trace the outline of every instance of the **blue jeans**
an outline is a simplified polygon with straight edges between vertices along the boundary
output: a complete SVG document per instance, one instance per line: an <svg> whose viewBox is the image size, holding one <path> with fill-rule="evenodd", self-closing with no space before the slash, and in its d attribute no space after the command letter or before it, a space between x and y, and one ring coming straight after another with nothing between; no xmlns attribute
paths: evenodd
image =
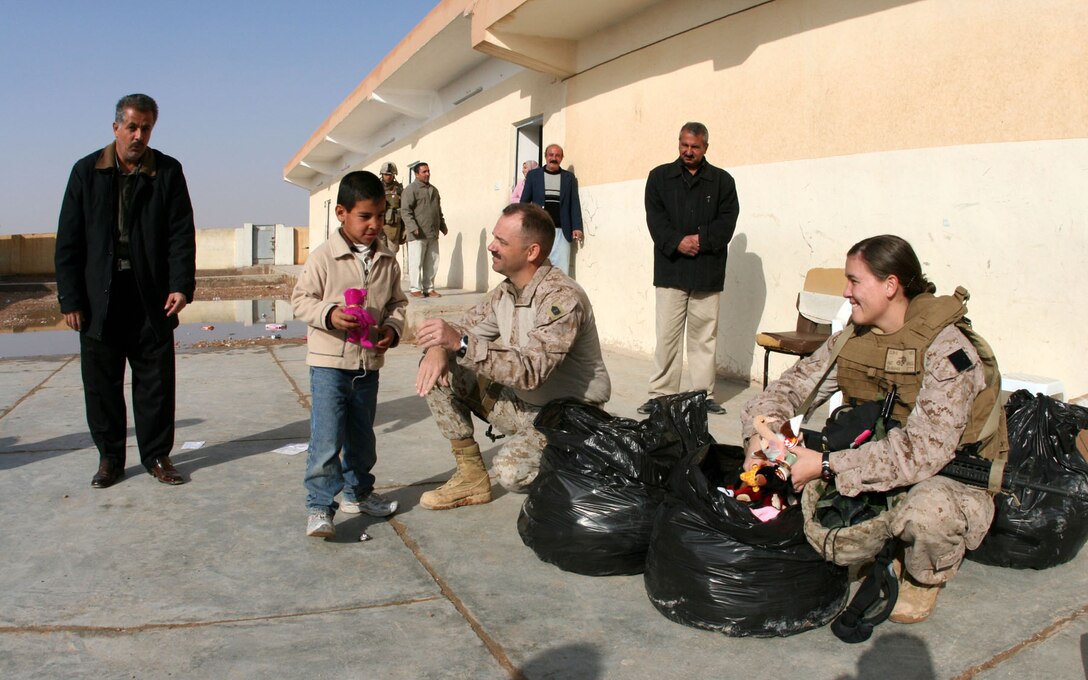
<svg viewBox="0 0 1088 680"><path fill-rule="evenodd" d="M555 233L555 238L552 249L549 255L549 259L554 267L559 269L569 276L570 272L570 264L571 242L567 241L561 228L556 228Z"/></svg>
<svg viewBox="0 0 1088 680"><path fill-rule="evenodd" d="M372 492L375 478L370 472L376 462L375 436L373 430L379 382L378 371L348 370L310 366L311 402L311 432L304 483L307 490L307 508L311 511L332 510L334 497L343 490L345 500L363 500Z"/></svg>

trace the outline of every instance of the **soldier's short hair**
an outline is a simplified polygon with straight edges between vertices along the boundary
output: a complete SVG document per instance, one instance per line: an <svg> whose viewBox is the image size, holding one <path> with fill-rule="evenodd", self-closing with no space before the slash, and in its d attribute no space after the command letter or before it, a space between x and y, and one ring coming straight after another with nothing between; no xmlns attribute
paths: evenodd
<svg viewBox="0 0 1088 680"><path fill-rule="evenodd" d="M707 127L703 124L699 122L687 122L682 127L680 131L681 137L685 132L697 137L701 137L704 143L709 143L709 133Z"/></svg>
<svg viewBox="0 0 1088 680"><path fill-rule="evenodd" d="M115 111L115 122L119 124L123 122L124 118L124 110L131 108L146 113L150 113L153 119L153 123L157 122L158 112L158 106L154 99L147 95L138 93L124 96L117 103Z"/></svg>
<svg viewBox="0 0 1088 680"><path fill-rule="evenodd" d="M340 183L337 198L337 204L349 211L353 209L358 201L376 201L385 199L385 191L380 179L372 173L367 171L354 171L344 176Z"/></svg>
<svg viewBox="0 0 1088 680"><path fill-rule="evenodd" d="M526 245L533 243L539 244L544 257L548 256L554 243L556 227L551 217L543 208L531 203L513 203L505 207L502 212L503 216L518 215L521 220L521 229Z"/></svg>

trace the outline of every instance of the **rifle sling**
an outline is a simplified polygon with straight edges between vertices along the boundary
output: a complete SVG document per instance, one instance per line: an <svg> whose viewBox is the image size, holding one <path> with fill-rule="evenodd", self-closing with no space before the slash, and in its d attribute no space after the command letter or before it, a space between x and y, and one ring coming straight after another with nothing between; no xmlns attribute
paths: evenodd
<svg viewBox="0 0 1088 680"><path fill-rule="evenodd" d="M992 495L996 495L1002 492L1002 483L1004 478L1005 466L1008 459L1000 458L991 462L990 470L987 487L987 491Z"/></svg>

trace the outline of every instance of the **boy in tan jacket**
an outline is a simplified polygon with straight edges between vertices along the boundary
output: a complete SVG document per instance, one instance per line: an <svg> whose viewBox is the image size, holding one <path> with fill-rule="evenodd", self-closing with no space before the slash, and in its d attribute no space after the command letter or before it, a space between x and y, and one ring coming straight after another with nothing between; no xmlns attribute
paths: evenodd
<svg viewBox="0 0 1088 680"><path fill-rule="evenodd" d="M311 254L291 296L295 317L309 324L307 362L310 368L311 398L311 432L304 483L307 490L307 536L334 537L333 515L337 506L346 513L388 516L397 510L397 501L384 499L373 491L375 478L370 472L377 460L373 428L379 383L378 374L386 351L398 343L404 323L407 300L400 286L401 270L392 252L377 238L384 224L385 196L381 181L370 172L351 172L341 180L335 213L342 227ZM366 288L365 308L377 322L370 329L371 349L348 341L348 333L360 327L356 317L344 311L344 291L349 288ZM339 506L333 499L342 490L344 496Z"/></svg>

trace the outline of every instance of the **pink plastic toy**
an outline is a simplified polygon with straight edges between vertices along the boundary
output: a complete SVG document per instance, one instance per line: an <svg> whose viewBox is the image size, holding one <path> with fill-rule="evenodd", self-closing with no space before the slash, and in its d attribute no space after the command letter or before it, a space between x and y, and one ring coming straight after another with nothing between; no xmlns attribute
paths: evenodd
<svg viewBox="0 0 1088 680"><path fill-rule="evenodd" d="M374 344L369 340L370 328L377 325L377 320L363 307L368 292L364 289L349 288L344 291L345 305L342 309L344 313L354 316L361 326L347 334L347 341L357 344L365 348L373 348Z"/></svg>

